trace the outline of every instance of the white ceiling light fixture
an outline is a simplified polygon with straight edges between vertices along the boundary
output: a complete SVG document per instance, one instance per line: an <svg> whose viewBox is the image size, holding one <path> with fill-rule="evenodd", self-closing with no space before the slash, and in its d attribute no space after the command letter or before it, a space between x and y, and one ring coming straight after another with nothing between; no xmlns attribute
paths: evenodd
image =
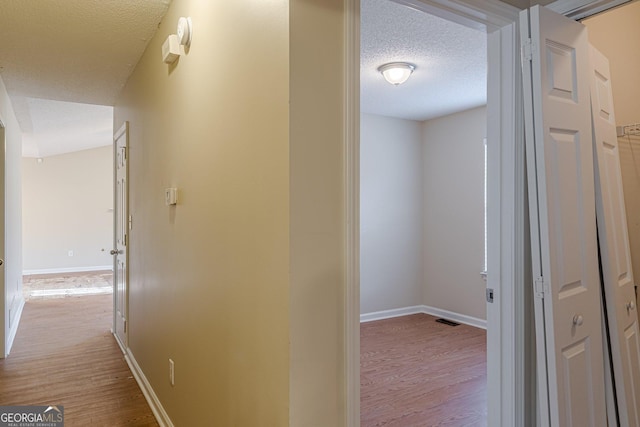
<svg viewBox="0 0 640 427"><path fill-rule="evenodd" d="M415 69L415 65L409 63L403 62L393 62L391 63L383 64L377 69L384 77L387 82L396 86L402 84L407 81L410 76Z"/></svg>

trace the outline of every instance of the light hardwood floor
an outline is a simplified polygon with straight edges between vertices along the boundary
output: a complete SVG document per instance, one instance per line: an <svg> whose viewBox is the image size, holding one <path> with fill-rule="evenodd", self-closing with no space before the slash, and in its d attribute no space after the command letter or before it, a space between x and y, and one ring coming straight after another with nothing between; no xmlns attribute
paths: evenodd
<svg viewBox="0 0 640 427"><path fill-rule="evenodd" d="M486 331L466 325L452 327L435 322L436 318L424 313L361 324L361 427L381 426L394 427L424 427L439 426L458 427L467 426L486 427L487 406L486 391Z"/></svg>
<svg viewBox="0 0 640 427"><path fill-rule="evenodd" d="M49 274L27 275L23 276L23 295L26 300L33 298L50 297L62 297L72 295L88 295L105 294L112 293L113 283L113 271L103 271L75 272Z"/></svg>
<svg viewBox="0 0 640 427"><path fill-rule="evenodd" d="M7 359L0 360L0 405L64 405L65 426L154 426L158 425L141 391L128 368L121 351L110 332L112 317L112 295L107 295L88 296L30 300L26 304L12 351Z"/></svg>

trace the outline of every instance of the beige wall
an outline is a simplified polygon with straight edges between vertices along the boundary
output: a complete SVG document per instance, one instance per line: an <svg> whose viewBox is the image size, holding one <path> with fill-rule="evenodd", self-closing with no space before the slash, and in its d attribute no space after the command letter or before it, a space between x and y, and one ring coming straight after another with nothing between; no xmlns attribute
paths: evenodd
<svg viewBox="0 0 640 427"><path fill-rule="evenodd" d="M0 229L4 234L4 246L0 246L0 258L5 261L0 270L4 272L4 280L0 279L0 289L4 296L4 303L0 304L0 330L2 334L0 357L4 357L9 351L17 329L19 318L24 302L22 295L22 245L21 160L22 138L20 129L4 84L0 76L0 124L4 126L4 131L0 129L0 144L4 141L4 149L0 151L0 163L4 172L0 176L0 183L4 188L4 198L0 200ZM3 193L0 189L0 199Z"/></svg>
<svg viewBox="0 0 640 427"><path fill-rule="evenodd" d="M423 122L424 158L424 304L481 319L486 319L485 283L480 275L484 267L484 151L483 140L486 136L486 106Z"/></svg>
<svg viewBox="0 0 640 427"><path fill-rule="evenodd" d="M342 426L344 397L342 229L342 2L321 0L204 2L193 0L174 0L156 35L129 80L115 106L115 128L130 121L130 212L133 218L130 245L129 347L175 425L296 426ZM194 36L190 51L170 67L161 62L161 44L174 29L180 15L193 17ZM171 208L164 205L164 187L179 188L179 204ZM168 358L175 360L175 387L168 383Z"/></svg>
<svg viewBox="0 0 640 427"><path fill-rule="evenodd" d="M344 169L343 158L344 118L344 93L343 0L293 0L289 2L290 81L289 141L290 151L290 293L289 307L290 319L290 425L304 427L343 426L345 414L345 339L344 298L345 294L344 249Z"/></svg>
<svg viewBox="0 0 640 427"><path fill-rule="evenodd" d="M109 252L112 246L113 207L113 147L108 146L44 158L40 163L34 158L22 158L23 179L22 183L23 199L23 267L26 273L42 270L75 269L110 266L113 260ZM74 252L72 258L67 254L70 250Z"/></svg>
<svg viewBox="0 0 640 427"><path fill-rule="evenodd" d="M634 2L627 5L601 14L583 21L589 31L589 41L609 59L612 83L615 118L617 125L640 123L640 82L638 71L640 67L640 55L636 54L640 46L640 2ZM640 136L618 138L620 154L632 261L636 284L640 282Z"/></svg>
<svg viewBox="0 0 640 427"><path fill-rule="evenodd" d="M267 426L288 424L289 338L289 302L288 103L288 10L286 2L256 3L250 0L215 2L175 0L115 105L115 129L130 121L130 211L133 221L129 249L130 292L129 297L129 347L175 425ZM194 36L189 53L171 67L161 62L161 46L168 34L173 33L180 15L193 18ZM164 188L178 187L179 204L173 208L164 205ZM168 358L175 361L175 387L168 383Z"/></svg>

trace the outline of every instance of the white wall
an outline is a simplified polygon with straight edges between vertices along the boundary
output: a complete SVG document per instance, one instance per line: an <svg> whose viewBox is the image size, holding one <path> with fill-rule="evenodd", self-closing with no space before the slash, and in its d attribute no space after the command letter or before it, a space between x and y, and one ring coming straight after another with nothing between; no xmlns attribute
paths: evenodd
<svg viewBox="0 0 640 427"><path fill-rule="evenodd" d="M361 211L361 233L360 237L361 261L361 314L422 304L423 258L423 189L422 178L423 170L421 128L420 122L366 114L361 114L361 166L361 183L360 195Z"/></svg>
<svg viewBox="0 0 640 427"><path fill-rule="evenodd" d="M484 150L483 139L486 135L486 106L423 122L424 162L424 278L423 300L426 305L481 319L486 319L485 283L480 274L484 266Z"/></svg>
<svg viewBox="0 0 640 427"><path fill-rule="evenodd" d="M108 254L112 245L113 212L113 158L111 145L98 148L43 158L40 164L36 158L23 158L23 247L24 269L26 274L41 271L86 269L110 266L113 257ZM73 256L68 255L68 251L73 251Z"/></svg>
<svg viewBox="0 0 640 427"><path fill-rule="evenodd" d="M486 108L482 107L423 122L418 122L365 114L361 115L361 272L361 314L420 305L424 305L484 320L486 316L484 292L486 286L479 273L484 269L484 149L483 140L486 135Z"/></svg>
<svg viewBox="0 0 640 427"><path fill-rule="evenodd" d="M4 272L4 280L0 280L0 289L4 297L0 306L0 330L2 334L0 357L4 357L9 353L18 325L20 316L24 302L22 295L22 224L21 213L22 209L21 198L21 153L22 135L2 79L0 77L0 121L4 127L4 132L0 131L0 139L4 136L4 149L0 157L0 166L4 169L0 184L4 183L4 198L1 202L0 219L4 213L4 244L0 250L0 259L5 260L0 270Z"/></svg>

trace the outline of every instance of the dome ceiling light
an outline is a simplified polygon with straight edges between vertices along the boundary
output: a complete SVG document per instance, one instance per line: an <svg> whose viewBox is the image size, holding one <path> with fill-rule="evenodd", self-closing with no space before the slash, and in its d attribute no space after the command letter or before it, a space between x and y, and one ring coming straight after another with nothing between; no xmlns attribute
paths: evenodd
<svg viewBox="0 0 640 427"><path fill-rule="evenodd" d="M416 67L412 64L404 62L394 62L381 65L377 70L384 76L385 80L391 84L397 86L406 82Z"/></svg>

